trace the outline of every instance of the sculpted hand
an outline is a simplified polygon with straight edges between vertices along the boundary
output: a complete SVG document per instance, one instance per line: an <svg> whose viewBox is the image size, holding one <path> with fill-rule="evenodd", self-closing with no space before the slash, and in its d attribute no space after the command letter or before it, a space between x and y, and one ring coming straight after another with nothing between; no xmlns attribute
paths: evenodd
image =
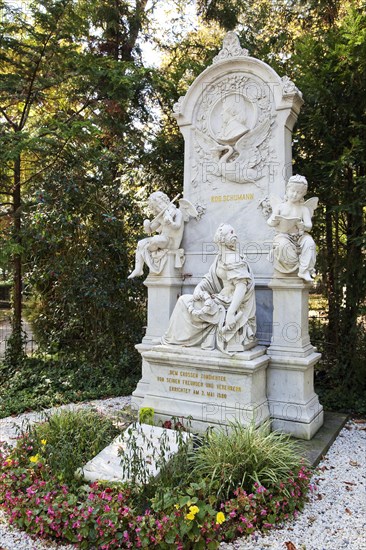
<svg viewBox="0 0 366 550"><path fill-rule="evenodd" d="M268 218L268 223L272 226L278 225L280 221L278 218L278 215L271 215L269 219Z"/></svg>
<svg viewBox="0 0 366 550"><path fill-rule="evenodd" d="M173 222L173 220L170 214L168 213L170 212L166 212L164 215L163 220L164 218L164 223L168 225L172 224Z"/></svg>
<svg viewBox="0 0 366 550"><path fill-rule="evenodd" d="M197 301L200 300L205 300L206 298L206 293L200 289L198 288L199 289L195 289L193 293L193 300Z"/></svg>
<svg viewBox="0 0 366 550"><path fill-rule="evenodd" d="M235 319L235 314L232 313L228 311L226 317L225 322L225 326L228 330L232 330L230 329L234 328L236 322Z"/></svg>
<svg viewBox="0 0 366 550"><path fill-rule="evenodd" d="M146 219L145 219L143 223L144 231L147 233L151 233L150 220Z"/></svg>
<svg viewBox="0 0 366 550"><path fill-rule="evenodd" d="M303 221L299 221L298 223L297 221L297 226L300 234L302 235L304 232L305 226Z"/></svg>

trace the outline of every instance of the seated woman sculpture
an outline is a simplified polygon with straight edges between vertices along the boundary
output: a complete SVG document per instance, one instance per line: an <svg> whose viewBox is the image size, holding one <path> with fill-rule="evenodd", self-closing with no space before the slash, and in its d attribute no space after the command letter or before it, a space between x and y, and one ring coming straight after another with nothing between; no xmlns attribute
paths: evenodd
<svg viewBox="0 0 366 550"><path fill-rule="evenodd" d="M303 201L308 187L306 178L297 174L289 179L286 188L285 202L274 196L270 197L272 213L267 222L271 226L277 230L273 243L273 252L272 257L276 271L284 275L294 273L307 282L312 282L316 257L316 249L314 241L310 234L312 226L312 215L319 201L316 197Z"/></svg>
<svg viewBox="0 0 366 550"><path fill-rule="evenodd" d="M199 346L203 349L211 350L216 349L229 354L243 351L252 347L256 344L255 336L256 330L256 310L253 277L249 266L236 250L237 236L233 228L226 224L221 224L215 233L214 240L218 247L218 253L209 271L195 289L193 295L184 295L179 298L171 317L169 327L162 339L162 343L184 346Z"/></svg>

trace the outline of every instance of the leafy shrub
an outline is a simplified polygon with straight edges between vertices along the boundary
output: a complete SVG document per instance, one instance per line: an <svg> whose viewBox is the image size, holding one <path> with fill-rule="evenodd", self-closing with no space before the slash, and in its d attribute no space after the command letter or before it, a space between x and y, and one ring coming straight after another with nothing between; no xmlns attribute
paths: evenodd
<svg viewBox="0 0 366 550"><path fill-rule="evenodd" d="M139 411L139 419L140 423L144 423L146 424L153 425L154 419L154 409L149 407L141 407Z"/></svg>
<svg viewBox="0 0 366 550"><path fill-rule="evenodd" d="M51 415L46 422L36 425L31 429L33 438L35 442L35 451L43 455L54 475L63 481L72 481L76 469L82 466L96 455L114 439L119 432L110 419L92 410L82 410L78 411L64 410Z"/></svg>
<svg viewBox="0 0 366 550"><path fill-rule="evenodd" d="M130 395L137 383L139 376L134 374L137 369L137 361L135 355L127 352L120 357L119 362L103 361L96 367L86 362L77 361L72 357L36 357L26 358L15 372L9 370L6 365L0 363L0 418L30 410L39 410L61 404L105 397Z"/></svg>
<svg viewBox="0 0 366 550"><path fill-rule="evenodd" d="M216 494L217 499L223 498L229 498L238 487L250 491L254 483L261 485L276 485L288 477L290 471L298 468L300 458L296 443L289 436L270 431L269 423L265 423L261 427L257 428L252 424L246 427L238 423L232 423L229 428L209 432L204 440L191 457L191 479L207 479L209 494Z"/></svg>

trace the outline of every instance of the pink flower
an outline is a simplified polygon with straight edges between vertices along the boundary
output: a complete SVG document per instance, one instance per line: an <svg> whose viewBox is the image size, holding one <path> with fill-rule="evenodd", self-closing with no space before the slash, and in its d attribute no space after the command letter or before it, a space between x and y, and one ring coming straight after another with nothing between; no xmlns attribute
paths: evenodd
<svg viewBox="0 0 366 550"><path fill-rule="evenodd" d="M246 517L242 516L240 516L240 520L244 523L247 524L248 521Z"/></svg>
<svg viewBox="0 0 366 550"><path fill-rule="evenodd" d="M111 510L110 506L109 505L105 505L104 507L104 511L106 512L110 512Z"/></svg>
<svg viewBox="0 0 366 550"><path fill-rule="evenodd" d="M80 528L80 524L81 525L79 520L77 521L72 524L72 528L75 529L76 529Z"/></svg>

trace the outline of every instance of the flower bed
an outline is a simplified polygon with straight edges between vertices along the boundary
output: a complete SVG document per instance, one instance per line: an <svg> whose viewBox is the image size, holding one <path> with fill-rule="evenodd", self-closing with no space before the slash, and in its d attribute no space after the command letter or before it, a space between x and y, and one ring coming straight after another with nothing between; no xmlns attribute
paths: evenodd
<svg viewBox="0 0 366 550"><path fill-rule="evenodd" d="M217 504L216 496L207 495L206 480L201 480L176 489L167 489L165 498L146 498L144 504L136 496L136 488L127 485L98 483L84 484L78 482L67 484L59 480L53 473L42 452L47 441L37 442L26 436L20 439L15 449L2 445L0 454L1 468L0 505L8 515L10 523L38 537L52 539L65 543L75 543L81 548L95 548L106 550L117 548L202 549L216 549L222 541L229 541L252 533L257 530L268 530L297 514L306 500L311 472L303 464L290 472L286 480L278 484L264 486L254 482L250 493L239 486L229 498Z"/></svg>

